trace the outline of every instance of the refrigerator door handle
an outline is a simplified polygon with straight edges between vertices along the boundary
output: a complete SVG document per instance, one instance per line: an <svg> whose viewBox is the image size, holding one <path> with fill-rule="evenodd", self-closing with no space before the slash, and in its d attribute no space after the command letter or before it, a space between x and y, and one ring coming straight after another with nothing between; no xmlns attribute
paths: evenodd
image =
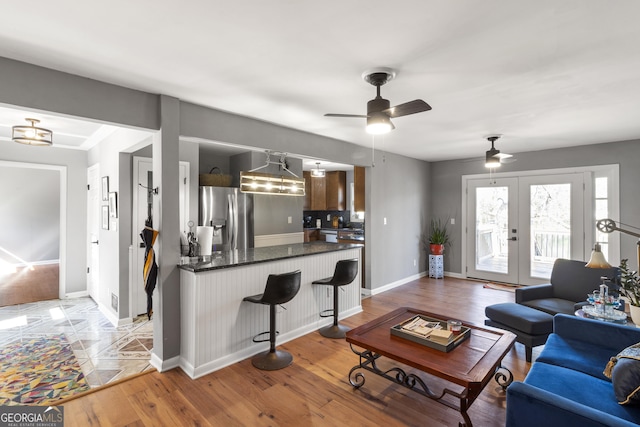
<svg viewBox="0 0 640 427"><path fill-rule="evenodd" d="M229 214L228 223L228 235L229 247L231 251L237 249L237 236L238 232L237 217L237 200L235 196L230 194L228 197L228 210L229 208L228 216Z"/></svg>

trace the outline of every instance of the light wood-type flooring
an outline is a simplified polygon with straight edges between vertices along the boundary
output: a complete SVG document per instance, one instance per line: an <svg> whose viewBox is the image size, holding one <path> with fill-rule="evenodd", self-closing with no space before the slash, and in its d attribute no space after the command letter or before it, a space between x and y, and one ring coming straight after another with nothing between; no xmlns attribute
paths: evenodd
<svg viewBox="0 0 640 427"><path fill-rule="evenodd" d="M64 407L65 426L362 426L457 426L462 419L458 413L409 390L364 371L365 385L356 390L349 383L348 372L359 361L345 340L331 340L314 332L279 346L295 355L293 364L285 369L268 372L255 369L247 359L193 381L178 368L164 373L150 372L62 403ZM456 318L483 325L485 305L515 300L512 292L483 288L483 283L450 278L432 279L426 277L363 300L363 312L342 321L346 326L355 327L401 306L410 306L441 314L445 318ZM504 427L506 402L503 390L492 379L468 412L475 427ZM516 380L522 380L531 366L526 363L523 346L517 342L503 362L513 373ZM424 376L437 392L446 386L456 390L456 386ZM381 367L392 367L394 362L380 360ZM539 347L534 350L534 361L539 352Z"/></svg>
<svg viewBox="0 0 640 427"><path fill-rule="evenodd" d="M12 274L0 277L0 307L22 304L39 301L50 300L59 298L59 264L48 264L44 265L35 265L33 271L25 267L18 268L16 272Z"/></svg>

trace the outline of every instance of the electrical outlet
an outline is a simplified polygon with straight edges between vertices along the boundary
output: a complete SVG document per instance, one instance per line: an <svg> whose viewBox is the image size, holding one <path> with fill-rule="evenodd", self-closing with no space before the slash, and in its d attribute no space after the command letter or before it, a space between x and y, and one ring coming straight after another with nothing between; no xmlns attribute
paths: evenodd
<svg viewBox="0 0 640 427"><path fill-rule="evenodd" d="M455 225L455 218L451 218L450 223L452 224L450 225Z"/></svg>
<svg viewBox="0 0 640 427"><path fill-rule="evenodd" d="M292 223L292 217L290 216L289 215L287 219L289 225L290 224Z"/></svg>
<svg viewBox="0 0 640 427"><path fill-rule="evenodd" d="M329 214L327 214L326 220L329 221L331 221L331 215Z"/></svg>
<svg viewBox="0 0 640 427"><path fill-rule="evenodd" d="M387 225L387 219L385 216L383 219L383 225Z"/></svg>
<svg viewBox="0 0 640 427"><path fill-rule="evenodd" d="M414 267L417 266L417 262L415 258L413 261L413 265Z"/></svg>

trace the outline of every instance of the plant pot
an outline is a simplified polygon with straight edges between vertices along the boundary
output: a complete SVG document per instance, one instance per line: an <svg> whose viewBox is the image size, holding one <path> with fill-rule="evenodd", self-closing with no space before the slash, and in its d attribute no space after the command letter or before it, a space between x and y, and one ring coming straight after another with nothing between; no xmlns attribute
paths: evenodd
<svg viewBox="0 0 640 427"><path fill-rule="evenodd" d="M441 255L443 254L444 246L445 245L439 244L430 244L430 250L431 254L436 255Z"/></svg>
<svg viewBox="0 0 640 427"><path fill-rule="evenodd" d="M632 320L635 324L640 326L640 307L629 304L630 315Z"/></svg>

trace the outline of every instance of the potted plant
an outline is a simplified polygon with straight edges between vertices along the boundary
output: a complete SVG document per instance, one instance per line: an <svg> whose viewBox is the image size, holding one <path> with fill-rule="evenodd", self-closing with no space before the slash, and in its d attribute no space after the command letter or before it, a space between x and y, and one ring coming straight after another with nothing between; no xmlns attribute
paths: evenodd
<svg viewBox="0 0 640 427"><path fill-rule="evenodd" d="M621 295L628 301L630 307L629 309L632 320L636 325L640 325L640 278L636 271L631 271L628 266L628 259L622 259L619 268L620 272L620 286L619 290Z"/></svg>
<svg viewBox="0 0 640 427"><path fill-rule="evenodd" d="M429 246L431 254L438 255L442 255L445 245L449 244L449 237L446 222L439 219L431 219L430 225L429 240Z"/></svg>

